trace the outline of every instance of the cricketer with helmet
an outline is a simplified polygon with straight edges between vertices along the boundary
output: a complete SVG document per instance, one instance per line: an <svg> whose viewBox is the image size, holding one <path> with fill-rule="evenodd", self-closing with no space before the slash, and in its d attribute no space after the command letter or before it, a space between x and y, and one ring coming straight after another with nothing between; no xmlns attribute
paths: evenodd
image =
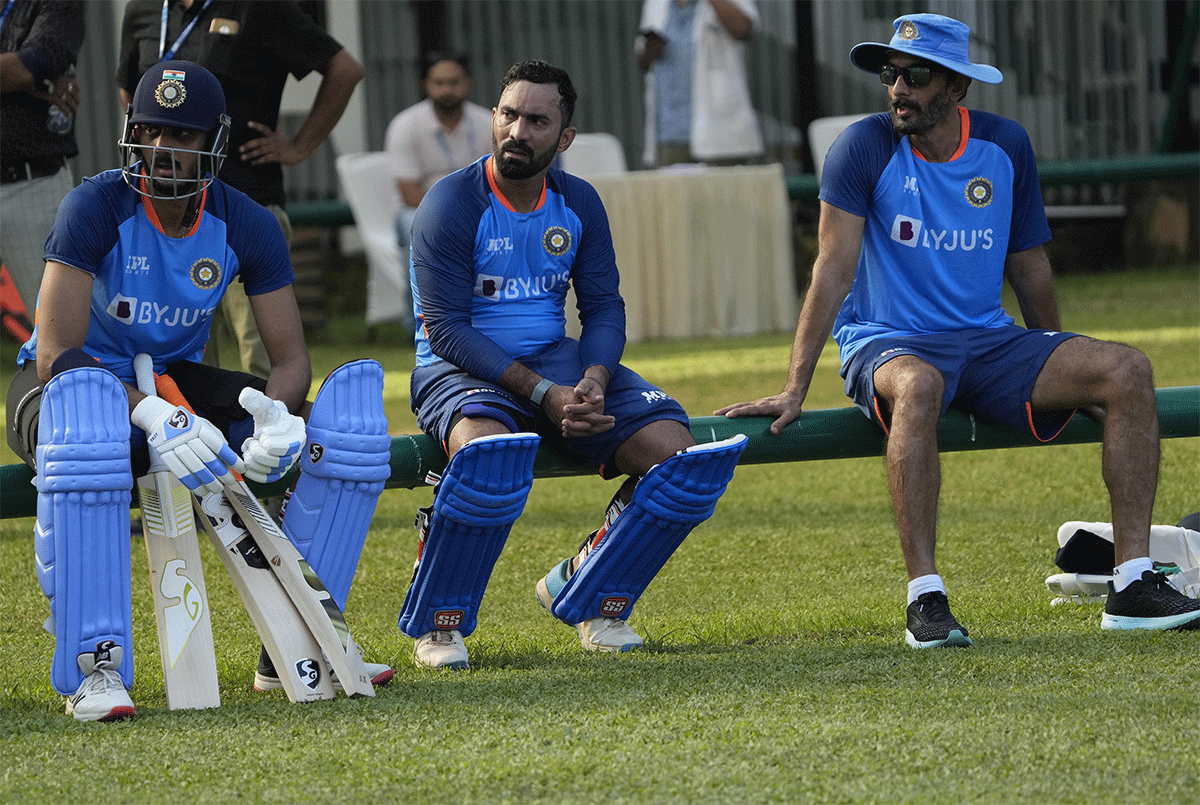
<svg viewBox="0 0 1200 805"><path fill-rule="evenodd" d="M39 296L37 327L20 352L7 407L9 444L38 474L39 501L36 533L39 579L52 607L46 626L57 639L51 677L56 690L71 697L67 710L83 721L131 717L132 662L128 511L132 478L146 472L152 448L192 492L219 492L234 469L261 483L280 479L299 458L307 436L303 418L312 371L292 285L294 276L282 231L268 210L217 179L230 128L222 87L208 70L192 62L164 61L143 75L129 107L121 139L123 166L86 179L63 200L46 246L46 269ZM235 277L246 286L272 366L266 379L200 365L214 309ZM138 392L132 361L139 352L151 355L155 372L171 378L193 410Z"/></svg>

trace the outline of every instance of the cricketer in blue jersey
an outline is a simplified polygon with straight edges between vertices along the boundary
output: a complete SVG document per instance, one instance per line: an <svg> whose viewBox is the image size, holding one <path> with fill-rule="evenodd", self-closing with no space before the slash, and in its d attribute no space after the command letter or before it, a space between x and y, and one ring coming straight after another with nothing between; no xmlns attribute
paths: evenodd
<svg viewBox="0 0 1200 805"><path fill-rule="evenodd" d="M554 157L569 147L577 131L570 124L577 96L565 71L537 61L516 65L505 75L492 119L492 154L440 180L422 200L413 224L411 270L415 317L418 323L416 365L411 378L411 402L420 427L440 442L450 458L430 508L422 510L420 554L399 621L402 632L415 639L414 660L426 668L466 668L469 660L462 637L470 635L489 575L529 492L533 456L541 439L592 461L606 478L629 475L610 505L605 524L537 584L537 598L554 616L577 627L582 645L589 650L626 651L643 643L625 621L638 597L692 527L706 519L729 478L742 444L707 450L695 449L685 412L674 400L620 363L625 341L625 316L612 240L603 206L591 185L554 167ZM573 285L582 329L578 340L566 336L566 293ZM691 478L702 503L693 508L675 504L679 493L669 479ZM673 509L657 530L648 510Z"/></svg>
<svg viewBox="0 0 1200 805"><path fill-rule="evenodd" d="M127 691L132 682L129 515L133 478L148 471L152 451L194 494L221 493L235 470L260 483L280 480L297 461L306 442L305 416L329 433L339 424L320 414L321 394L311 406L305 400L311 381L311 368L292 285L293 274L283 234L272 212L215 178L224 157L230 124L220 83L207 70L191 62L165 61L143 75L128 111L121 143L125 166L88 179L64 198L45 246L46 263L33 334L18 354L19 370L10 387L7 408L9 445L37 471L38 505L35 538L39 578L52 610L47 626L57 640L50 678L75 719L109 721L136 715ZM244 282L272 365L264 379L199 364L214 310L231 281ZM143 352L182 399L166 399L139 391L132 360ZM305 554L320 546L303 512L284 521L284 529ZM328 529L356 563L354 529ZM334 573L329 588L342 607L350 579ZM294 494L300 495L315 452L310 444ZM327 460L320 469L323 479L338 475ZM369 439L360 429L351 435L360 443ZM378 398L382 407L382 373L379 369ZM309 561L322 578L321 560ZM355 398L371 400L359 387Z"/></svg>
<svg viewBox="0 0 1200 805"><path fill-rule="evenodd" d="M1158 472L1158 428L1152 370L1145 355L1129 347L1061 331L1050 263L1042 245L1050 239L1032 147L1024 128L1012 120L960 106L973 79L995 84L1003 80L999 69L969 61L967 25L938 14L909 14L896 19L891 43L863 43L850 50L851 63L878 76L888 88L889 111L849 125L831 147L823 168L818 254L798 323L786 385L780 394L719 409L725 416L774 415L773 434L799 416L819 354L831 332L838 346L847 395L887 433L887 469L900 540L909 578L906 641L914 647L970 646L968 631L953 617L934 559L940 472L936 433L939 418L951 405L1051 441L1078 408L1104 421L1103 475L1112 500L1117 565L1101 626L1107 629L1197 628L1200 624L1200 603L1184 597L1152 569L1147 545ZM1001 285L1006 279L1015 293L1025 327L1018 326L1001 305Z"/></svg>

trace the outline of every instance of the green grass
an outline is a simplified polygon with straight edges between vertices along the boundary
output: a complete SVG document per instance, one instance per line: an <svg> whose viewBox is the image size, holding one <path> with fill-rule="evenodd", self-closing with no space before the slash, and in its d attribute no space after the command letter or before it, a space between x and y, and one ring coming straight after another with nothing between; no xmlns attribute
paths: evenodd
<svg viewBox="0 0 1200 805"><path fill-rule="evenodd" d="M143 550L133 544L137 721L112 725L80 724L65 716L48 679L53 640L39 628L48 611L35 577L30 518L0 521L0 736L0 802L280 802L545 803L989 802L1079 803L1194 802L1200 785L1196 760L1200 634L1101 634L1098 605L1052 607L1043 581L1052 571L1056 529L1065 519L1109 520L1097 444L945 454L939 559L957 614L977 639L974 649L916 652L903 645L904 576L880 460L872 458L741 467L712 519L692 534L638 604L631 622L647 640L647 650L626 656L584 656L572 630L549 618L534 601L533 583L592 529L615 486L590 477L539 480L494 572L475 634L469 640L473 670L459 674L417 672L395 624L414 556L413 512L432 498L431 489L386 491L381 501L348 605L348 620L370 659L394 664L397 678L373 700L289 705L281 693L256 694L249 689L259 642L209 544L203 543L222 686L223 708L205 712L166 711ZM1159 387L1200 383L1200 287L1195 266L1173 271L1062 278L1063 326L1132 343L1152 356ZM736 339L630 344L626 358L700 416L725 403L779 390L791 334ZM386 365L388 415L394 433L415 429L406 396L411 355L385 327L380 345L366 345L356 321L335 321L312 355L318 377L349 357L372 354ZM1167 440L1154 521L1171 522L1200 507L1200 439ZM809 400L810 407L846 406L829 348Z"/></svg>

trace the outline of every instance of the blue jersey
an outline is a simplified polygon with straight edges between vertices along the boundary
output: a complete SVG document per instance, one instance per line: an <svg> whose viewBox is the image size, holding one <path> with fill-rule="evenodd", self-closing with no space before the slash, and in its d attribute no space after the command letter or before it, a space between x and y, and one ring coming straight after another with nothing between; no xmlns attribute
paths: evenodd
<svg viewBox="0 0 1200 805"><path fill-rule="evenodd" d="M1000 302L1006 255L1039 246L1050 239L1033 152L1027 133L1018 123L997 115L959 108L963 143L950 161L932 164L915 152L908 137L896 134L888 113L871 116L848 127L833 144L825 162L820 200L865 219L863 245L853 283L835 321L834 334L844 366L859 347L875 337L913 335L1005 326L1014 323Z"/></svg>
<svg viewBox="0 0 1200 805"><path fill-rule="evenodd" d="M127 187L120 170L111 170L86 180L63 199L44 251L47 258L93 275L89 326L82 349L131 385L135 382L131 358L142 352L152 355L156 372L175 360L201 360L213 313L235 275L243 281L248 295L268 293L291 284L294 278L287 246L277 220L271 212L217 179L205 192L201 214L186 238L171 238L162 232L151 202ZM36 357L37 327L18 354L19 365Z"/></svg>
<svg viewBox="0 0 1200 805"><path fill-rule="evenodd" d="M535 356L566 338L565 302L569 284L574 286L582 327L579 350L583 366L602 365L614 374L624 348L625 312L618 289L619 277L607 217L597 193L589 184L554 167L548 172L537 208L525 214L514 211L494 185L490 154L437 182L424 197L414 219L411 246L411 274L415 315L419 325L416 341L416 365L421 368L441 359L493 384L514 361Z"/></svg>

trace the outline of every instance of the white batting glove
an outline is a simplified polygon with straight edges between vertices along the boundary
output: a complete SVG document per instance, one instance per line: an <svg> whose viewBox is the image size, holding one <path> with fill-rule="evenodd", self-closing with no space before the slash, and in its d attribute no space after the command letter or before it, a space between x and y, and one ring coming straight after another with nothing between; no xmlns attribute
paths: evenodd
<svg viewBox="0 0 1200 805"><path fill-rule="evenodd" d="M283 477L297 461L306 439L305 423L301 417L290 414L284 403L270 398L252 387L247 387L239 394L239 402L255 419L255 430L253 435L242 443L242 455L245 463L244 476L259 483L271 483Z"/></svg>
<svg viewBox="0 0 1200 805"><path fill-rule="evenodd" d="M190 491L197 492L201 487L215 493L221 493L225 479L232 479L230 470L241 471L242 462L218 429L205 419L157 397L147 397L136 406L131 414L131 422L146 432L150 448L158 453L169 469Z"/></svg>

